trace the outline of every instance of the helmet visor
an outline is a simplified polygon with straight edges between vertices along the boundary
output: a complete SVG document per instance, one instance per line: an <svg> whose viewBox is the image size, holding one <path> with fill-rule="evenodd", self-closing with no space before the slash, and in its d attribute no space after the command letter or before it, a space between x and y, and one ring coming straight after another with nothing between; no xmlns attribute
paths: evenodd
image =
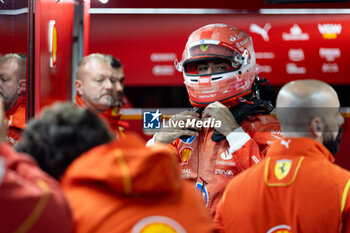
<svg viewBox="0 0 350 233"><path fill-rule="evenodd" d="M185 55L186 57L183 65L185 73L189 75L206 75L222 73L227 71L231 71L238 70L247 58L242 54L236 51L231 50L225 47L211 44L203 44L192 47L187 50Z"/></svg>

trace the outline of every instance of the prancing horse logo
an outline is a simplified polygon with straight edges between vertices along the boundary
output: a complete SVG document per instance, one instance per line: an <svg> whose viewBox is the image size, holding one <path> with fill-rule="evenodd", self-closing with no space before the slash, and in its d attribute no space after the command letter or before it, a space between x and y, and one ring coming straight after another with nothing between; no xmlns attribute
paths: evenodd
<svg viewBox="0 0 350 233"><path fill-rule="evenodd" d="M284 159L280 160L278 160L275 165L274 169L275 175L276 176L278 180L280 180L286 177L288 174L291 168L292 162L292 160Z"/></svg>

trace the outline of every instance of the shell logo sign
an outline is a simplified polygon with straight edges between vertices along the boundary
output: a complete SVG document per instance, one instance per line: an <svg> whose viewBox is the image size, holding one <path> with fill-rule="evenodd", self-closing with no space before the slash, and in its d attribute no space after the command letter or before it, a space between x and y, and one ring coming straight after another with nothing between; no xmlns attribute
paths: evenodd
<svg viewBox="0 0 350 233"><path fill-rule="evenodd" d="M144 233L153 233L157 232L166 233L176 233L176 232L172 227L167 225L168 224L160 223L153 223L144 227L141 232Z"/></svg>
<svg viewBox="0 0 350 233"><path fill-rule="evenodd" d="M291 232L291 227L288 225L279 225L277 226L276 226L270 229L267 233L291 233L292 231Z"/></svg>
<svg viewBox="0 0 350 233"><path fill-rule="evenodd" d="M182 226L177 222L173 219L163 216L150 216L140 220L140 221L136 223L131 232L132 233L186 233L186 232Z"/></svg>
<svg viewBox="0 0 350 233"><path fill-rule="evenodd" d="M57 55L57 33L55 20L51 20L49 23L49 43L50 61L50 68L51 68L55 67L56 63Z"/></svg>

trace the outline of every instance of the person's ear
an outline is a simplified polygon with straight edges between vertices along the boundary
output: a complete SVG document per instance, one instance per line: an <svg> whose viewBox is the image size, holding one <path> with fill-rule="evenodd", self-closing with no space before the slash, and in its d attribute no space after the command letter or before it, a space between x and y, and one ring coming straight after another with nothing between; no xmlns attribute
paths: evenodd
<svg viewBox="0 0 350 233"><path fill-rule="evenodd" d="M77 79L74 83L75 83L75 88L78 96L82 96L83 92L82 81Z"/></svg>
<svg viewBox="0 0 350 233"><path fill-rule="evenodd" d="M21 79L18 81L18 85L17 92L18 96L24 96L26 93L26 79Z"/></svg>
<svg viewBox="0 0 350 233"><path fill-rule="evenodd" d="M0 100L0 143L3 143L5 140L6 135L7 137L7 130L8 128L4 112L5 112L3 103L3 99L1 97Z"/></svg>
<svg viewBox="0 0 350 233"><path fill-rule="evenodd" d="M310 130L313 136L317 139L321 139L323 135L325 124L324 126L324 121L319 117L315 117L311 120L310 125Z"/></svg>

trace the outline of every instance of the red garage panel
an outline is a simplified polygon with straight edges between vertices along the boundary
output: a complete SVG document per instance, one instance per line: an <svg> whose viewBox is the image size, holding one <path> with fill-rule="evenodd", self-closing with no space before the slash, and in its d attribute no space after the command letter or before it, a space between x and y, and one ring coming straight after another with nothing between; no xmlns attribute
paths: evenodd
<svg viewBox="0 0 350 233"><path fill-rule="evenodd" d="M136 86L183 85L183 79L181 73L177 72L173 66L175 58L181 59L181 55L188 36L193 30L210 23L226 23L236 26L245 30L253 37L253 41L257 55L257 63L261 75L268 79L272 85L281 85L291 80L305 78L316 78L332 84L349 84L350 80L347 76L347 62L350 58L350 46L348 42L350 38L350 15L264 15L260 14L248 15L166 15L162 14L142 15L134 14L130 15L124 14L102 15L92 14L91 19L90 52L97 52L110 53L120 58L125 65L125 71L127 75L126 86Z"/></svg>
<svg viewBox="0 0 350 233"><path fill-rule="evenodd" d="M43 0L35 2L35 33L34 37L35 43L35 91L35 113L38 113L43 106L51 104L57 100L66 100L71 98L72 58L73 28L74 5L74 1L66 0L62 0L58 2L47 0Z"/></svg>

